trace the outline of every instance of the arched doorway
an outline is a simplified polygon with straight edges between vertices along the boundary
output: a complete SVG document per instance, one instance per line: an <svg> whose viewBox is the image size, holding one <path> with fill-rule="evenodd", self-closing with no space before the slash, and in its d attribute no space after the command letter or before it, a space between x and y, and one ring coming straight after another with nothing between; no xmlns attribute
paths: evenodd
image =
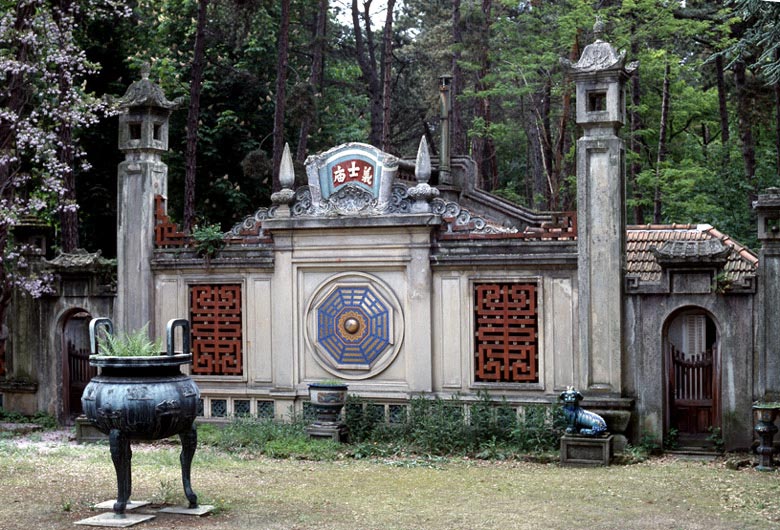
<svg viewBox="0 0 780 530"><path fill-rule="evenodd" d="M63 387L63 408L65 418L72 420L77 416L82 413L81 396L86 385L93 376L97 374L97 370L89 365L89 359L90 351L88 326L92 316L87 312L80 309L75 309L66 314L63 319L62 330Z"/></svg>
<svg viewBox="0 0 780 530"><path fill-rule="evenodd" d="M700 308L693 307L684 309L674 314L668 319L665 328L664 346L667 371L667 425L670 432L673 428L678 435L680 444L692 446L708 445L707 440L712 434L712 428L720 426L720 402L719 333L715 322L708 312Z"/></svg>

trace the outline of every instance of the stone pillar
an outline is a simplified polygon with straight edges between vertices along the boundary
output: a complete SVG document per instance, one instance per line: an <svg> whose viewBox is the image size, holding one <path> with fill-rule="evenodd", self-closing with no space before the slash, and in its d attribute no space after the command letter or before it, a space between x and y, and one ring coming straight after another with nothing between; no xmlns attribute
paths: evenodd
<svg viewBox="0 0 780 530"><path fill-rule="evenodd" d="M154 329L154 284L150 265L154 248L154 195L167 196L167 167L161 160L161 154L168 150L168 121L171 111L180 103L168 101L161 88L148 79L149 72L147 65L142 72L142 79L131 84L126 93L119 101L121 113L119 119L119 149L125 153L125 160L118 165L117 236L117 302L115 319L118 332L129 332L140 328L148 323L150 331Z"/></svg>
<svg viewBox="0 0 780 530"><path fill-rule="evenodd" d="M768 188L754 204L757 213L758 229L758 238L761 243L759 258L759 296L757 313L758 317L758 379L756 388L757 398L769 401L780 401L780 327L777 323L777 310L780 306L780 188Z"/></svg>
<svg viewBox="0 0 780 530"><path fill-rule="evenodd" d="M597 39L585 48L577 64L561 60L576 85L576 118L584 133L577 143L578 284L579 308L578 316L580 344L579 380L574 384L593 393L620 395L622 351L624 343L623 316L623 282L625 266L625 197L624 144L618 133L625 121L624 83L636 67L635 63L625 66L625 52L618 54L610 44L599 39L602 24L598 21L594 29Z"/></svg>

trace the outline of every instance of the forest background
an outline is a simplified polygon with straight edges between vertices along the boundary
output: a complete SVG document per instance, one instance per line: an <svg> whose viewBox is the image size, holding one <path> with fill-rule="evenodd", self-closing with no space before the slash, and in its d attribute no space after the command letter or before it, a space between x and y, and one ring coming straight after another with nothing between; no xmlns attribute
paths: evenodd
<svg viewBox="0 0 780 530"><path fill-rule="evenodd" d="M628 121L623 131L627 149L627 218L629 223L709 223L756 249L752 201L763 188L780 185L780 4L758 0L707 1L697 0L251 0L0 0L0 248L4 249L0 271L0 299L9 293L12 282L33 292L41 285L22 281L25 263L13 241L13 226L32 217L54 226L61 251L83 247L110 257L115 254L116 168L123 155L116 148L117 126L111 99L121 96L146 62L169 99L183 97L183 107L171 115L168 213L188 230L216 222L225 230L269 200L284 142L289 142L302 180L305 156L351 140L370 143L396 155L413 156L421 136L427 136L435 157L440 125L439 76L453 76L452 153L472 155L479 167L477 186L536 210L576 209L574 91L559 62L560 56L575 59L594 38L593 28L597 15L606 23L605 39L641 65L626 87Z"/></svg>

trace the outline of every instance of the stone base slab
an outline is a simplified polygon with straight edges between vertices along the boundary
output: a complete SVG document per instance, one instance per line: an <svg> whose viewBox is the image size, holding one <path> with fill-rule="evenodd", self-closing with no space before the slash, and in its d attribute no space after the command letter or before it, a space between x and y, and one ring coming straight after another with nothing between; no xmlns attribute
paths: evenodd
<svg viewBox="0 0 780 530"><path fill-rule="evenodd" d="M566 434L561 438L560 455L560 462L562 466L606 466L610 464L613 454L613 435L598 437L590 437Z"/></svg>
<svg viewBox="0 0 780 530"><path fill-rule="evenodd" d="M125 510L130 511L150 504L150 501L136 501L130 500L127 504ZM94 508L100 510L104 509L113 510L113 507L116 501L114 500L108 500L94 505Z"/></svg>
<svg viewBox="0 0 780 530"><path fill-rule="evenodd" d="M106 513L75 522L76 525L96 526L100 527L123 528L130 527L140 523L154 519L156 515L146 514L131 514L117 515L113 513Z"/></svg>
<svg viewBox="0 0 780 530"><path fill-rule="evenodd" d="M209 513L214 510L214 505L201 505L195 508L182 507L176 506L163 508L159 510L159 513L167 513L180 515L201 516L205 515Z"/></svg>

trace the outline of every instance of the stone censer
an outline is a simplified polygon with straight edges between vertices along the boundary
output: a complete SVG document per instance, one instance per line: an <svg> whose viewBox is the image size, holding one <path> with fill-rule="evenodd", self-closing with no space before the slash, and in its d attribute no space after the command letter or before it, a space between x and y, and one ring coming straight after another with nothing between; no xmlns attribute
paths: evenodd
<svg viewBox="0 0 780 530"><path fill-rule="evenodd" d="M98 355L98 329L104 327L107 335L113 335L113 324L109 318L95 318L89 324L91 352L90 364L99 368L101 372L89 382L82 396L83 410L90 423L109 437L111 455L117 477L117 497L112 509L116 515L123 516L131 494L131 442L156 440L179 434L182 447L180 458L184 491L191 509L198 508L197 497L192 489L190 477L192 460L196 449L197 433L194 423L199 395L199 389L189 376L181 372L180 366L191 363L189 320L175 319L168 322L166 329L167 349L158 355L144 356L118 356ZM174 335L177 328L181 328L183 337L183 353L174 353Z"/></svg>

